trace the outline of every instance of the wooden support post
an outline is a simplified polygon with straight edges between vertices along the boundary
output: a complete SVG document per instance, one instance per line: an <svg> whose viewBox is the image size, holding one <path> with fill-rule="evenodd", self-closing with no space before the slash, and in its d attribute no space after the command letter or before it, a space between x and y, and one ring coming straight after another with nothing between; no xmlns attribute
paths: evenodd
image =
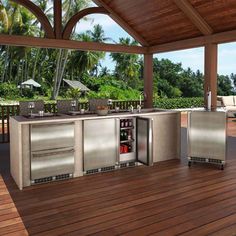
<svg viewBox="0 0 236 236"><path fill-rule="evenodd" d="M62 37L62 0L54 0L54 30L55 38L57 39L61 39Z"/></svg>
<svg viewBox="0 0 236 236"><path fill-rule="evenodd" d="M144 96L145 101L144 102L144 106L145 108L149 108L153 107L153 54L144 54Z"/></svg>
<svg viewBox="0 0 236 236"><path fill-rule="evenodd" d="M204 87L204 103L206 108L207 106L207 95L208 91L211 91L211 108L213 111L216 110L217 106L217 59L218 49L217 44L206 44L205 47L205 68Z"/></svg>

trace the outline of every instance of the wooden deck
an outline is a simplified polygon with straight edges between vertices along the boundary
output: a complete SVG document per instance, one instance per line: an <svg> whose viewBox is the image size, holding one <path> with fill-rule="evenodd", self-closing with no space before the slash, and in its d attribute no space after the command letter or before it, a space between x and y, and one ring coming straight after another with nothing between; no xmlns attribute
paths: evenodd
<svg viewBox="0 0 236 236"><path fill-rule="evenodd" d="M20 192L9 174L9 152L7 143L0 145L1 154L0 159L0 235L74 235L78 236L85 235L109 236L118 235L130 235L134 236L145 235L195 235L217 235L221 236L236 235L236 122L229 120L229 133L228 142L229 148L227 165L224 171L218 170L215 166L201 165L195 165L189 169L184 158L186 154L186 147L182 144L182 157L180 161L175 160L160 163L152 167L143 166L83 177L66 181L27 188ZM182 128L182 139L186 141L186 129ZM183 127L187 124L183 115Z"/></svg>

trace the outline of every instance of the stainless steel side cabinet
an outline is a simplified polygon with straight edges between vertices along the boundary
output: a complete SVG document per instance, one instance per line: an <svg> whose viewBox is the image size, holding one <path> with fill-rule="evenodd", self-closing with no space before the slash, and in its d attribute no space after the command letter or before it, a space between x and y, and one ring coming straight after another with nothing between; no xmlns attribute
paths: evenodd
<svg viewBox="0 0 236 236"><path fill-rule="evenodd" d="M189 166L195 162L199 162L210 163L220 165L221 169L223 169L226 161L227 149L227 116L226 112L202 111L192 111L188 113L188 162Z"/></svg>

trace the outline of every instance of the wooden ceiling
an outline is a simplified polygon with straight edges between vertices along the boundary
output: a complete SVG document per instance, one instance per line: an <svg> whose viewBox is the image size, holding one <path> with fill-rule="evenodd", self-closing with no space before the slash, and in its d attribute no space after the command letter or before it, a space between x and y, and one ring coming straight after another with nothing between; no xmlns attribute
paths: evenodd
<svg viewBox="0 0 236 236"><path fill-rule="evenodd" d="M61 0L53 0L54 25L51 25L47 17L39 7L31 0L10 0L16 3L22 5L32 12L39 20L45 33L45 38L37 38L26 36L0 34L0 44L5 45L58 48L66 48L84 50L146 54L150 54L191 48L205 46L209 44L216 44L236 41L236 0L92 0L100 7L92 7L82 10L74 15L67 23L65 27L63 27L61 14L62 15ZM83 42L71 40L70 36L73 28L82 17L95 13L98 14L107 14L112 18L134 38L140 43L140 46L130 46L92 42Z"/></svg>
<svg viewBox="0 0 236 236"><path fill-rule="evenodd" d="M115 20L144 46L151 46L183 40L232 30L236 30L236 0L93 0L96 4L105 8L111 13L111 17Z"/></svg>

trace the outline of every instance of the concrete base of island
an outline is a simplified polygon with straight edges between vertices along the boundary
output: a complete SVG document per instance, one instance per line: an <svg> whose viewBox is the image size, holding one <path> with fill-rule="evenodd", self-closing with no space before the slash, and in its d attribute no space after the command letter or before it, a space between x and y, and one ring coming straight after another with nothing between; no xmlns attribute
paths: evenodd
<svg viewBox="0 0 236 236"><path fill-rule="evenodd" d="M69 122L74 124L74 168L73 177L78 177L83 175L84 171L83 162L84 164L84 154L83 147L84 143L83 124L84 121L100 119L117 119L141 117L151 118L153 120L152 149L153 162L158 162L176 158L180 158L181 123L181 116L180 112L174 111L157 111L155 112L145 112L133 114L131 113L120 113L110 114L106 116L88 115L82 115L74 116L64 115L52 117L32 118L32 119L20 116L12 117L10 119L10 132L11 138L10 147L11 169L11 174L20 190L31 185L31 146L30 133L31 125L38 124L57 124Z"/></svg>

